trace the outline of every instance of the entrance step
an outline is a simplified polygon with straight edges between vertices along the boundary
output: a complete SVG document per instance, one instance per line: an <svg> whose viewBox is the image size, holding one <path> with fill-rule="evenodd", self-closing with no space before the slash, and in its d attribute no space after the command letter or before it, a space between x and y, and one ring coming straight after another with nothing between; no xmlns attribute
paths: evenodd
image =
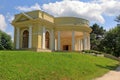
<svg viewBox="0 0 120 80"><path fill-rule="evenodd" d="M38 49L35 51L40 52L52 52L52 50L46 49Z"/></svg>

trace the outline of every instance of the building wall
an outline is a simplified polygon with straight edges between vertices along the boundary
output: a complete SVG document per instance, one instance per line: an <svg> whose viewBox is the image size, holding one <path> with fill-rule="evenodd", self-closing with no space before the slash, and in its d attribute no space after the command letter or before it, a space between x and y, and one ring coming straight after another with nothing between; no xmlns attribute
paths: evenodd
<svg viewBox="0 0 120 80"><path fill-rule="evenodd" d="M34 49L38 47L38 32L39 28L37 24L34 24L32 28L32 48Z"/></svg>
<svg viewBox="0 0 120 80"><path fill-rule="evenodd" d="M63 50L63 46L66 45L70 46L69 47L69 50L73 49L72 48L72 39L70 38L61 38L61 50Z"/></svg>
<svg viewBox="0 0 120 80"><path fill-rule="evenodd" d="M41 48L41 35L42 35L42 32L41 32L41 27L38 26L37 24L32 25L32 47L33 49L36 49L36 48ZM22 40L23 40L23 33L25 30L28 30L29 33L29 27L28 26L25 26L20 28L20 47L22 49ZM15 30L15 39L14 40L15 40L15 47L16 47L16 30ZM15 28L15 29L17 29ZM38 44L39 43L39 44Z"/></svg>
<svg viewBox="0 0 120 80"><path fill-rule="evenodd" d="M42 26L38 24L38 44L37 48L41 49L42 47Z"/></svg>
<svg viewBox="0 0 120 80"><path fill-rule="evenodd" d="M43 15L43 19L44 19L50 22L54 23L54 18L45 13Z"/></svg>
<svg viewBox="0 0 120 80"><path fill-rule="evenodd" d="M23 36L23 32L26 30L28 30L28 27L26 25L25 27L21 27L20 30L20 47L22 50L22 44Z"/></svg>
<svg viewBox="0 0 120 80"><path fill-rule="evenodd" d="M70 46L69 47L69 51L73 50L72 49L72 39L70 38L61 38L61 50L63 50L63 46L66 45ZM83 49L83 42L81 37L77 38L75 38L75 51L82 51Z"/></svg>
<svg viewBox="0 0 120 80"><path fill-rule="evenodd" d="M49 27L45 25L38 24L38 37L37 35L38 39L38 44L37 48L42 49L43 43L42 45L43 32L43 27L45 27L45 31L47 32L48 31L50 36L48 37L51 37L51 30L53 29L54 31L53 27L52 29L50 25ZM50 46L49 46L50 48L52 47ZM50 41L51 43L51 38ZM49 45L50 45L50 44L49 43Z"/></svg>

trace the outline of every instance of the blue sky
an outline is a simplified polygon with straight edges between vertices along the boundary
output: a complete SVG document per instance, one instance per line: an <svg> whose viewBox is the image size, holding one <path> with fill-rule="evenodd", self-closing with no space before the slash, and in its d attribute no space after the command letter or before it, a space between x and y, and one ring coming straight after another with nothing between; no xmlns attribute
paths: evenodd
<svg viewBox="0 0 120 80"><path fill-rule="evenodd" d="M87 19L90 21L90 25L97 23L102 26L106 29L108 30L116 26L117 23L114 20L117 15L120 14L120 0L1 0L0 7L0 29L4 31L13 36L13 30L14 30L11 24L10 24L13 19L14 19L14 15L19 13L21 12L25 12L39 9L44 11L56 17L61 16L68 16L79 17Z"/></svg>

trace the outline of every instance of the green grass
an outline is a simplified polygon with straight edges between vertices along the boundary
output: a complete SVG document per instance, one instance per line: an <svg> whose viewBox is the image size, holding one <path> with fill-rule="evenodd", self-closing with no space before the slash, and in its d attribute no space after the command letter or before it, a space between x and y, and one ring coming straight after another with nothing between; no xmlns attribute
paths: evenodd
<svg viewBox="0 0 120 80"><path fill-rule="evenodd" d="M90 56L92 55L86 54L80 54L73 52L62 52L44 53L28 51L0 51L0 80L90 80L97 77L102 75L110 70L115 68L118 63L117 61L102 57Z"/></svg>

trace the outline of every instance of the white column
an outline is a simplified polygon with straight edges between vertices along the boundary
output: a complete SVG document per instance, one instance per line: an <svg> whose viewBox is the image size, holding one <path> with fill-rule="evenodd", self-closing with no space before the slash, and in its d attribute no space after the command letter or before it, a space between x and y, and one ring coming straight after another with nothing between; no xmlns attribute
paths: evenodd
<svg viewBox="0 0 120 80"><path fill-rule="evenodd" d="M86 32L83 32L83 50L86 50L87 41L86 40Z"/></svg>
<svg viewBox="0 0 120 80"><path fill-rule="evenodd" d="M83 39L81 39L81 50L83 50Z"/></svg>
<svg viewBox="0 0 120 80"><path fill-rule="evenodd" d="M60 31L58 31L58 49L60 52L61 48L61 44L60 35Z"/></svg>
<svg viewBox="0 0 120 80"><path fill-rule="evenodd" d="M15 28L17 29L16 32L17 30L16 35L16 49L19 49L19 45L20 37L20 29L19 28Z"/></svg>
<svg viewBox="0 0 120 80"><path fill-rule="evenodd" d="M81 40L79 38L79 51L81 51Z"/></svg>
<svg viewBox="0 0 120 80"><path fill-rule="evenodd" d="M32 26L29 26L29 37L28 48L32 48Z"/></svg>
<svg viewBox="0 0 120 80"><path fill-rule="evenodd" d="M51 35L50 39L51 43L50 42L51 50L55 50L55 43L54 34L54 30L52 28L51 33L50 37Z"/></svg>
<svg viewBox="0 0 120 80"><path fill-rule="evenodd" d="M75 34L73 30L72 32L72 51L76 50L75 49Z"/></svg>
<svg viewBox="0 0 120 80"><path fill-rule="evenodd" d="M57 39L55 39L55 52L57 49Z"/></svg>
<svg viewBox="0 0 120 80"><path fill-rule="evenodd" d="M42 49L45 49L45 34L46 30L45 32L45 27L43 27L43 31L42 38Z"/></svg>
<svg viewBox="0 0 120 80"><path fill-rule="evenodd" d="M87 36L85 39L85 50L87 50Z"/></svg>
<svg viewBox="0 0 120 80"><path fill-rule="evenodd" d="M87 51L89 46L88 45L88 35L86 38L86 49Z"/></svg>
<svg viewBox="0 0 120 80"><path fill-rule="evenodd" d="M90 50L90 36L88 36L88 50Z"/></svg>

